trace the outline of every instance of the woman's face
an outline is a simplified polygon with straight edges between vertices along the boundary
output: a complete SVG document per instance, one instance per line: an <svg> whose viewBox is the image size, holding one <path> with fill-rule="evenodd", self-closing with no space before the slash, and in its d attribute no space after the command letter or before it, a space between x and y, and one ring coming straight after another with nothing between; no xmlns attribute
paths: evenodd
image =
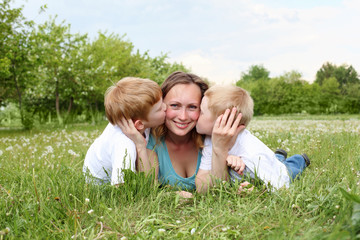
<svg viewBox="0 0 360 240"><path fill-rule="evenodd" d="M201 91L199 87L195 84L178 84L171 88L171 89L164 98L164 102L167 106L165 121L165 124L168 130L176 135L180 136L184 136L190 132L195 126L200 113Z"/></svg>

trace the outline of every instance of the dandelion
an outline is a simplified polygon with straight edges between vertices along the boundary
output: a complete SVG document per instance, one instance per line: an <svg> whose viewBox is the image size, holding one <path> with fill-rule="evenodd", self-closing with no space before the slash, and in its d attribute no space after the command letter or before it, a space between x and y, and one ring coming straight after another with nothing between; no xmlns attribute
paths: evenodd
<svg viewBox="0 0 360 240"><path fill-rule="evenodd" d="M195 233L196 229L197 228L192 228L191 231L191 235L193 235Z"/></svg>
<svg viewBox="0 0 360 240"><path fill-rule="evenodd" d="M54 151L52 146L48 146L46 147L45 148L47 153L53 153L53 151Z"/></svg>
<svg viewBox="0 0 360 240"><path fill-rule="evenodd" d="M230 229L229 227L226 227L222 228L222 231L224 232Z"/></svg>
<svg viewBox="0 0 360 240"><path fill-rule="evenodd" d="M88 211L88 214L92 214L94 211L95 210L91 209Z"/></svg>
<svg viewBox="0 0 360 240"><path fill-rule="evenodd" d="M79 156L77 153L70 149L69 148L68 152L70 155L75 156Z"/></svg>
<svg viewBox="0 0 360 240"><path fill-rule="evenodd" d="M12 148L14 147L10 146L6 148L6 151L10 151L14 149Z"/></svg>

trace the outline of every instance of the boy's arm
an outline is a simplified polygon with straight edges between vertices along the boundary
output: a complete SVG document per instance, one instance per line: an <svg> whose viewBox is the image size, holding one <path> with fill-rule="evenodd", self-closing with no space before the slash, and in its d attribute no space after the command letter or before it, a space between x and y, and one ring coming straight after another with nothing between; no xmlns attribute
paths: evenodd
<svg viewBox="0 0 360 240"><path fill-rule="evenodd" d="M212 162L211 175L218 179L227 180L228 178L228 171L227 167L226 158L228 156L228 152L234 144L238 135L245 127L244 125L239 125L241 118L241 112L235 119L236 112L236 108L232 108L231 113L229 109L226 110L224 114L219 116L215 122L212 134Z"/></svg>
<svg viewBox="0 0 360 240"><path fill-rule="evenodd" d="M136 147L137 155L136 167L138 171L143 171L141 172L149 173L151 169L151 164L149 160L147 149L146 147L147 145L146 139L144 137L135 127L132 120L130 120L122 119L118 124L118 125L126 136L131 139L134 143Z"/></svg>
<svg viewBox="0 0 360 240"><path fill-rule="evenodd" d="M116 141L120 139L114 139L115 143L112 147L111 155L112 163L112 172L107 174L111 174L111 184L114 185L119 184L124 182L124 174L122 170L125 169L129 169L132 171L136 171L136 149L134 145L130 139L123 139L119 141Z"/></svg>

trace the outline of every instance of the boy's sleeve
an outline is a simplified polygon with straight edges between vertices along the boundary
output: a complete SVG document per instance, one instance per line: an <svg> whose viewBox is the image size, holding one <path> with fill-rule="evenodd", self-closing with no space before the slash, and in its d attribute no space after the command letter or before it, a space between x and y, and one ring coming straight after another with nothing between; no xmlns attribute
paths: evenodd
<svg viewBox="0 0 360 240"><path fill-rule="evenodd" d="M199 168L203 170L211 170L212 166L211 164L212 156L212 146L211 139L210 137L206 137L204 143L204 147L202 150L202 155L200 164Z"/></svg>
<svg viewBox="0 0 360 240"><path fill-rule="evenodd" d="M134 172L136 172L136 155L137 157L136 147L134 143L129 139L125 140L127 141L120 141L113 145L113 149L111 157L112 161L112 165L111 184L113 185L117 184L122 183L124 182L123 175L124 175L122 171L124 169L129 169Z"/></svg>

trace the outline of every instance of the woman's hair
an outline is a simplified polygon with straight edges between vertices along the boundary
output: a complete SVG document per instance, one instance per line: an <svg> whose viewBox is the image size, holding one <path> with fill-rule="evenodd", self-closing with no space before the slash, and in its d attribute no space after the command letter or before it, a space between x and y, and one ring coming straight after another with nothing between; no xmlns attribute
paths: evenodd
<svg viewBox="0 0 360 240"><path fill-rule="evenodd" d="M240 123L247 126L252 118L253 114L253 110L254 104L252 99L249 93L245 90L239 87L231 85L223 86L216 85L206 90L205 95L208 99L208 108L212 114L215 118L224 113L226 109L230 109L236 106L237 110L237 113L242 113L242 117Z"/></svg>
<svg viewBox="0 0 360 240"><path fill-rule="evenodd" d="M179 71L176 71L169 75L165 81L161 85L163 100L171 89L175 86L179 84L195 84L200 88L201 94L201 100L204 95L205 91L208 89L208 85L206 82L196 75L191 73L187 73ZM166 135L168 130L165 125L166 124L163 124L153 129L153 135L156 137L157 141L162 137ZM191 131L191 136L197 148L199 148L203 146L203 137L199 134L196 132L196 128L194 127Z"/></svg>
<svg viewBox="0 0 360 240"><path fill-rule="evenodd" d="M148 120L148 116L151 108L155 104L161 99L162 94L160 86L155 82L151 80L132 77L127 77L122 79L112 86L108 88L105 94L105 99L104 103L105 107L105 111L108 121L114 125L121 121L122 118L130 119L134 120L135 119Z"/></svg>

